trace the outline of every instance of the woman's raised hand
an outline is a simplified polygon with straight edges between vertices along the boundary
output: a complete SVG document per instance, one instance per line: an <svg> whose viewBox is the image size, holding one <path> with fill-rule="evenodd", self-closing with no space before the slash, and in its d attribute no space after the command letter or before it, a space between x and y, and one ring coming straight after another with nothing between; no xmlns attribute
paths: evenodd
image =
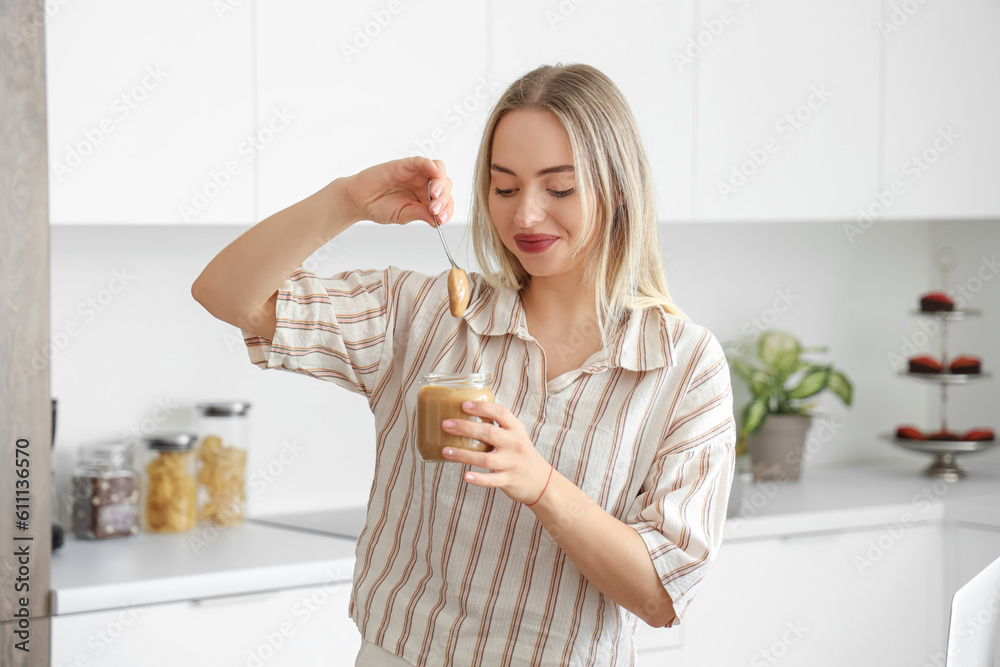
<svg viewBox="0 0 1000 667"><path fill-rule="evenodd" d="M382 224L406 224L415 220L422 220L434 225L432 213L437 215L439 221L443 223L453 215L452 180L447 175L443 161L419 157L412 157L395 160L370 167L346 179L345 192L357 220L370 220ZM428 202L428 182L431 182L432 203Z"/></svg>

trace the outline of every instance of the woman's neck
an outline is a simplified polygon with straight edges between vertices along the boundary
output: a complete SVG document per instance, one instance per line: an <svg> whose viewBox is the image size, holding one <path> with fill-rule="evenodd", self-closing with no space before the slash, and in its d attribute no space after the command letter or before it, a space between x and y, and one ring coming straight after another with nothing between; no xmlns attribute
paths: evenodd
<svg viewBox="0 0 1000 667"><path fill-rule="evenodd" d="M583 284L580 276L567 274L556 276L534 276L529 284L521 290L520 296L528 322L529 332L555 332L561 329L565 331L573 330L578 331L591 330L597 332L596 307L594 289Z"/></svg>

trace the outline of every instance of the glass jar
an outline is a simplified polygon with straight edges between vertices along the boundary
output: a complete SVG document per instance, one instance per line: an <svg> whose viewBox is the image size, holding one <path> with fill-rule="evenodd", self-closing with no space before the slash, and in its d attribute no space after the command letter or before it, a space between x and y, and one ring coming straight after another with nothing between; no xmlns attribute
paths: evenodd
<svg viewBox="0 0 1000 667"><path fill-rule="evenodd" d="M78 451L77 460L72 479L73 508L71 522L76 538L92 540L125 537L138 533L138 515L139 487L136 474L132 467L132 451L129 446L121 444L103 444L81 447Z"/></svg>
<svg viewBox="0 0 1000 667"><path fill-rule="evenodd" d="M188 531L194 528L196 522L197 500L197 489L194 476L194 446L197 439L197 434L182 432L153 434L145 438L149 449L149 459L145 466L146 481L145 488L145 526L147 531L161 533L175 533Z"/></svg>
<svg viewBox="0 0 1000 667"><path fill-rule="evenodd" d="M463 401L493 402L495 397L490 387L492 375L488 373L453 374L431 373L420 377L421 386L417 395L417 447L423 461L446 461L441 452L446 446L476 451L491 451L492 447L473 439L450 434L442 429L441 422L447 419L461 419L479 422L484 420L466 413L462 408Z"/></svg>
<svg viewBox="0 0 1000 667"><path fill-rule="evenodd" d="M196 406L200 413L197 429L202 437L198 452L200 466L197 476L199 487L199 518L209 521L218 526L231 526L243 523L246 501L246 477L249 426L248 411L251 405L243 400L229 402L203 403Z"/></svg>

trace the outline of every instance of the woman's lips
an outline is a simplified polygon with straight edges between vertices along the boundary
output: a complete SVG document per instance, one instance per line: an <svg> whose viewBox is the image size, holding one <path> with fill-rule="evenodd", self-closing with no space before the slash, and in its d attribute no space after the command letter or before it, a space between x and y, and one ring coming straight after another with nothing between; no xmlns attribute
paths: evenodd
<svg viewBox="0 0 1000 667"><path fill-rule="evenodd" d="M554 242L558 240L558 236L546 235L516 235L514 238L518 248L524 252L533 254L542 252L548 249Z"/></svg>

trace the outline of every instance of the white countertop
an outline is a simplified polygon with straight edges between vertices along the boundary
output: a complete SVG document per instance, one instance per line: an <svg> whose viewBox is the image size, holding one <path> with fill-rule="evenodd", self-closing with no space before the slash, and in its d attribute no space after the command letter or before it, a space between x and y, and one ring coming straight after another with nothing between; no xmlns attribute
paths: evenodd
<svg viewBox="0 0 1000 667"><path fill-rule="evenodd" d="M1000 462L983 462L977 465L974 455L959 459L969 475L953 484L921 475L924 463L916 456L913 466L902 463L873 463L811 470L806 462L799 482L751 482L745 479L742 485L735 485L724 540L756 539L802 533L884 526L902 520L924 522L947 520L979 523L1000 528Z"/></svg>
<svg viewBox="0 0 1000 667"><path fill-rule="evenodd" d="M51 569L51 613L55 615L175 601L198 599L352 580L355 541L248 523L221 530L200 526L193 532L180 534L159 534L141 533L132 537L91 541L68 538L64 546L53 554Z"/></svg>
<svg viewBox="0 0 1000 667"><path fill-rule="evenodd" d="M139 605L224 596L352 580L355 542L349 539L251 523L241 526L217 531L200 526L192 533L169 535L142 533L134 537L99 541L70 540L53 555L51 574L52 614L66 614ZM902 521L971 523L1000 530L1000 463L974 462L974 457L962 461L970 476L951 484L921 476L922 463L916 456L913 465L875 463L812 470L807 462L799 482L744 484L736 486L724 539L730 541L771 538L798 534L884 526Z"/></svg>

